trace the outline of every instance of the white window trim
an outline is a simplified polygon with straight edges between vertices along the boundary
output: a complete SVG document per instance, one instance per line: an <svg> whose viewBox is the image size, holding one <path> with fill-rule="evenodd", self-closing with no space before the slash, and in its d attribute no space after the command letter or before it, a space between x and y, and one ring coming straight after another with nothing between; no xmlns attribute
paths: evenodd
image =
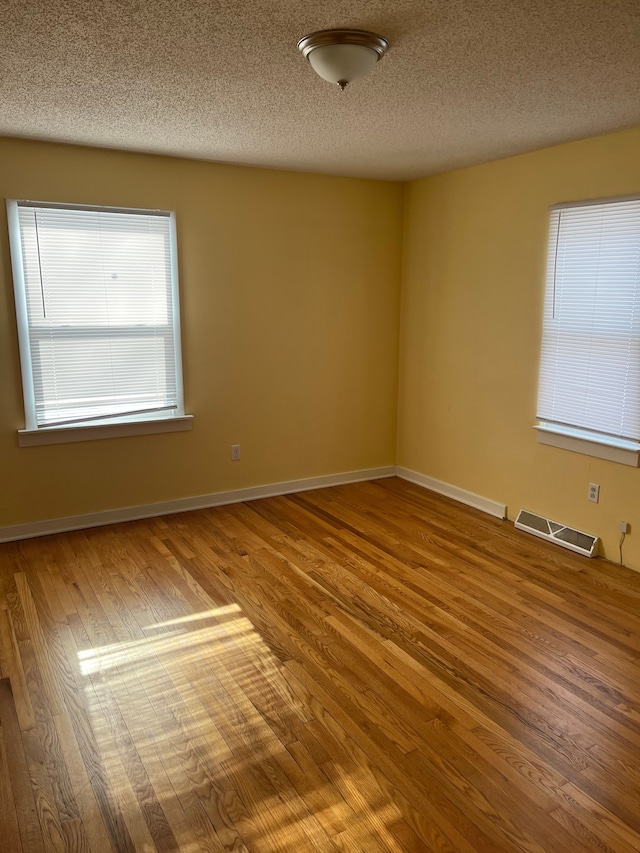
<svg viewBox="0 0 640 853"><path fill-rule="evenodd" d="M109 418L98 421L51 426L38 426L36 421L35 402L30 346L18 210L19 204L63 209L96 210L129 213L149 213L149 210L128 208L6 199L6 204L16 307L25 415L25 428L18 431L18 443L20 447L104 439L114 437L164 433L192 430L193 416L184 412L179 285L178 274L176 217L174 211L155 211L167 216L169 220L171 276L173 303L173 330L176 371L177 410L169 412Z"/></svg>
<svg viewBox="0 0 640 853"><path fill-rule="evenodd" d="M640 461L640 443L635 441L562 424L541 420L532 427L537 431L538 443L638 468ZM551 205L549 211L553 211L580 207L639 200L640 194L632 194L568 202L563 202Z"/></svg>
<svg viewBox="0 0 640 853"><path fill-rule="evenodd" d="M539 443L570 451L627 465L633 467L638 467L640 455L640 444L632 441L590 432L576 428L552 423L541 422L533 426L537 433L537 439Z"/></svg>

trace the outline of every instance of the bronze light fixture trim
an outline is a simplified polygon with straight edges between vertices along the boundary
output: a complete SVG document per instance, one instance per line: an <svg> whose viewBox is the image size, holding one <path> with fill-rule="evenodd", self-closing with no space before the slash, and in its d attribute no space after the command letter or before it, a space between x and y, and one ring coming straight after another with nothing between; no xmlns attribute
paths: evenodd
<svg viewBox="0 0 640 853"><path fill-rule="evenodd" d="M363 30L334 29L314 32L302 38L298 43L298 48L320 77L339 86L343 92L349 83L370 71L388 49L390 43L383 36Z"/></svg>

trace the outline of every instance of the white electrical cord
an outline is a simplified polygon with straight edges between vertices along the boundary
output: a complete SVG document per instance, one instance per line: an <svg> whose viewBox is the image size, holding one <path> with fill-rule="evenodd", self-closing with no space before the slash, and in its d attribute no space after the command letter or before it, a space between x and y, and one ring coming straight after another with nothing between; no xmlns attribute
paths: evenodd
<svg viewBox="0 0 640 853"><path fill-rule="evenodd" d="M623 544L625 540L626 535L627 534L623 532L620 539L619 543L620 565L623 565Z"/></svg>

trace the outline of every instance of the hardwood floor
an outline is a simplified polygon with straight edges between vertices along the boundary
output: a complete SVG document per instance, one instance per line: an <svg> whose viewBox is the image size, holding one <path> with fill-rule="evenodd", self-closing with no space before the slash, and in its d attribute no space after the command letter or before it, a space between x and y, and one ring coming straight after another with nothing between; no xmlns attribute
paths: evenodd
<svg viewBox="0 0 640 853"><path fill-rule="evenodd" d="M0 546L0 848L4 851L116 851L302 853L306 851L395 851L575 853L640 851L640 575L607 562L579 557L396 478L71 533Z"/></svg>

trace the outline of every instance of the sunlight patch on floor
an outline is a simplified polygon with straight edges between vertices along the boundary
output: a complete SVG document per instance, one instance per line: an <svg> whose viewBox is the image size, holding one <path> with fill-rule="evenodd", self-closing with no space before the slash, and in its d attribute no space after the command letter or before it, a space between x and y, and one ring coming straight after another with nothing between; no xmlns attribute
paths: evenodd
<svg viewBox="0 0 640 853"><path fill-rule="evenodd" d="M192 662L202 655L202 646L211 645L211 651L217 654L227 646L242 648L245 652L262 643L251 622L242 615L222 623L203 628L191 629L184 623L191 621L218 618L218 610L211 610L179 620L173 620L148 626L147 630L174 624L180 627L176 630L135 640L111 644L79 651L78 658L81 675L88 676L125 666L140 666L143 661L154 657L160 660L168 656L179 656L183 665ZM236 605L233 610L225 607L223 615L241 612Z"/></svg>
<svg viewBox="0 0 640 853"><path fill-rule="evenodd" d="M291 690L281 671L281 664L237 603L143 626L146 636L78 651L78 664L86 681L85 694L98 750L117 803L128 826L131 814L136 815L138 843L143 851L156 849L148 844L167 821L181 853L199 853L221 819L225 849L235 849L241 837L246 843L266 839L278 853L294 853L306 839L323 836L318 810L310 812L296 793L284 769L293 759L286 746L298 724L304 726L310 715ZM335 799L332 782L356 807L351 826L350 834L362 828L362 815L376 815L377 828L382 837L388 835L387 824L394 821L394 808L387 811L379 790L374 802L361 797L358 781L347 768L335 767L316 792L330 809ZM195 820L195 805L200 807L205 825ZM372 795L371 779L364 788ZM148 804L140 811L141 799Z"/></svg>
<svg viewBox="0 0 640 853"><path fill-rule="evenodd" d="M254 788L263 763L285 748L263 713L279 713L264 696L265 679L280 680L279 663L238 605L230 605L144 626L144 631L158 630L162 633L78 651L78 664L86 681L85 694L99 753L122 814L138 813L138 833L164 832L160 826L144 825L153 813L162 822L162 815L149 806L140 815L139 802L154 793L182 853L195 853L203 848L192 839L216 835L212 824L206 827L192 823L193 805L233 812L226 818L230 825L228 843L236 844L240 830L251 835L256 825L268 826L271 835L280 832L270 816L283 806L274 788ZM240 801L236 785L248 785L253 794L247 802ZM282 835L281 853L294 849ZM149 840L140 842L144 851Z"/></svg>
<svg viewBox="0 0 640 853"><path fill-rule="evenodd" d="M214 618L218 619L229 614L242 612L239 604L232 604L215 608L210 610L196 613L157 623L146 627L142 630L152 630L197 621L203 621L207 619Z"/></svg>

